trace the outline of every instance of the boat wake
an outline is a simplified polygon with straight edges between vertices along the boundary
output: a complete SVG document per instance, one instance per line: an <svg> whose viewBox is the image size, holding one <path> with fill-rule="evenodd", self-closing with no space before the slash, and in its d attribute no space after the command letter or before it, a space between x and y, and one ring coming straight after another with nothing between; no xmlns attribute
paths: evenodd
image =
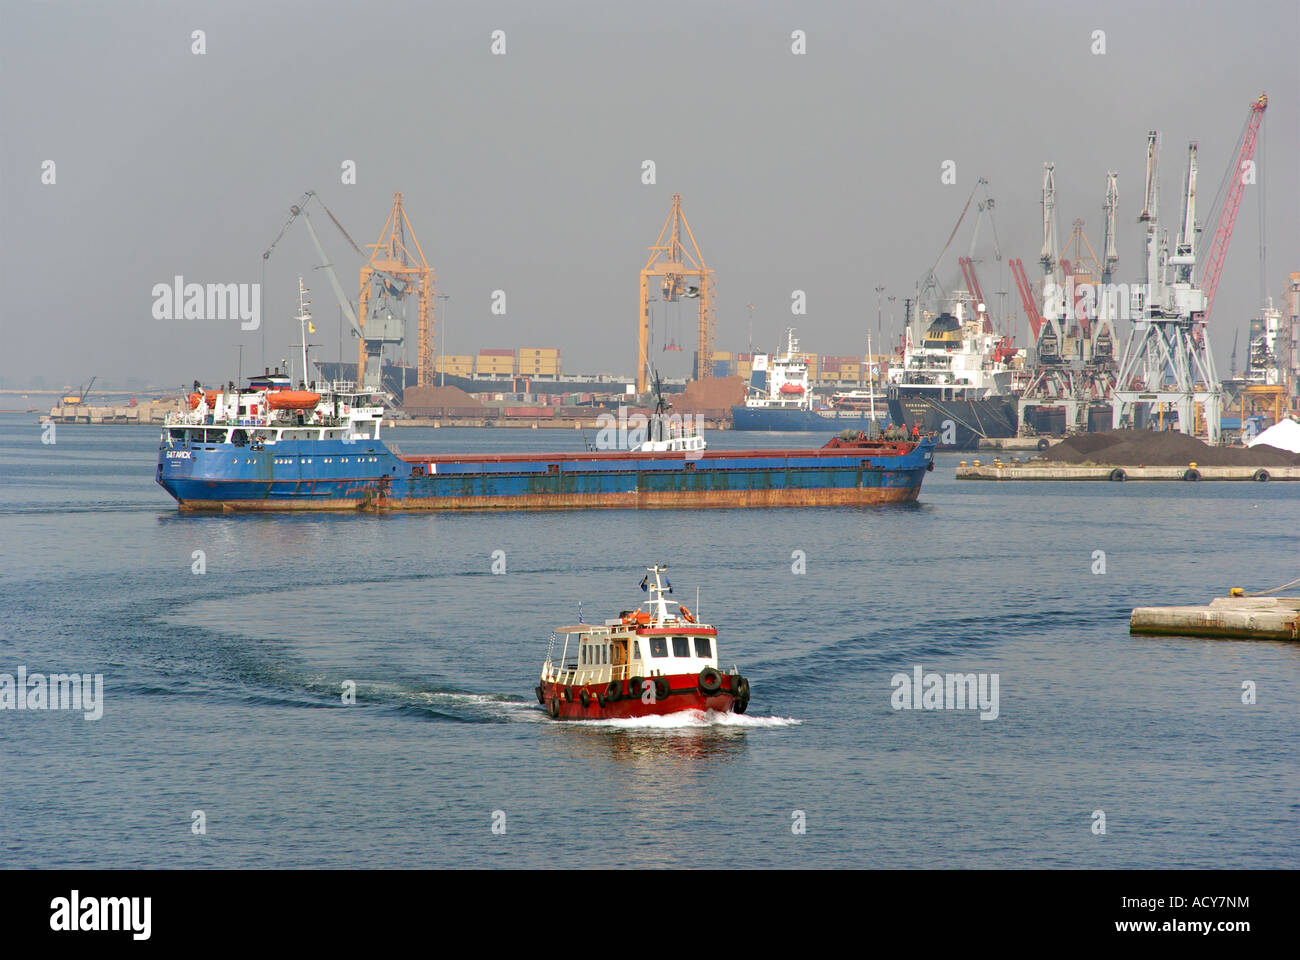
<svg viewBox="0 0 1300 960"><path fill-rule="evenodd" d="M776 728L800 725L803 721L795 718L770 716L758 716L715 711L687 710L665 715L655 715L631 718L613 718L566 721L584 727L609 727L617 729L690 730L709 728Z"/></svg>

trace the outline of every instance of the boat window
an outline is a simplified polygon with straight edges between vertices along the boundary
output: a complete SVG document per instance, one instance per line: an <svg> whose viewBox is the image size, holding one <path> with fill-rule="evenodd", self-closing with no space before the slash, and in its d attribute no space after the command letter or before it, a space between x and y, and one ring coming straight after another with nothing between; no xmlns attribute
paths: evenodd
<svg viewBox="0 0 1300 960"><path fill-rule="evenodd" d="M183 429L175 429L173 428L168 431L170 439L175 440L184 440L186 431Z"/></svg>
<svg viewBox="0 0 1300 960"><path fill-rule="evenodd" d="M638 641L630 641L630 660L639 660L643 659Z"/></svg>
<svg viewBox="0 0 1300 960"><path fill-rule="evenodd" d="M689 638L684 636L676 636L672 638L673 644L673 655L676 657L690 657L690 649Z"/></svg>
<svg viewBox="0 0 1300 960"><path fill-rule="evenodd" d="M667 645L667 640L663 637L652 637L648 639L652 658L660 658L668 656Z"/></svg>
<svg viewBox="0 0 1300 960"><path fill-rule="evenodd" d="M589 663L589 648L585 645L581 649L582 657L582 663L585 664Z"/></svg>
<svg viewBox="0 0 1300 960"><path fill-rule="evenodd" d="M695 642L696 656L700 658L711 658L710 642L708 637L696 637Z"/></svg>

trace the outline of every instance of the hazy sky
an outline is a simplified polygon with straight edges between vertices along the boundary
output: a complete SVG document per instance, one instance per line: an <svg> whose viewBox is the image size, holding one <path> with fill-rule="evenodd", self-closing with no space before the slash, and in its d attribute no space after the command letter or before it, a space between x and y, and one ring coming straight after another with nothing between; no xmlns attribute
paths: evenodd
<svg viewBox="0 0 1300 960"><path fill-rule="evenodd" d="M0 384L11 387L40 374L50 386L133 376L164 384L232 378L241 341L246 371L261 364L261 333L241 333L237 321L154 320L152 287L159 282L260 283L265 250L303 189L315 188L360 244L376 240L398 188L448 304L447 352L472 353L483 347L560 346L566 371L633 370L638 273L677 192L716 280L719 349L745 349L750 301L758 343L773 346L790 317L791 290L807 291L808 315L795 320L805 350L859 354L876 322L876 284L903 300L939 253L977 177L989 178L1004 259L1018 255L1037 278L1042 162L1055 162L1061 242L1078 216L1099 253L1105 171L1120 172L1119 281L1141 279L1140 211L1146 130L1162 130L1162 209L1173 232L1187 140L1200 141L1201 217L1204 221L1255 95L1269 92L1261 170L1267 193L1268 293L1277 297L1289 270L1300 270L1300 2L980 2L952 3L684 2L634 3L162 2L58 3L0 0ZM295 225L267 264L263 310L270 358L288 355L298 273L313 287L324 358L336 357L336 309L304 229ZM1253 187L1245 198L1214 313L1212 333L1224 374L1234 331L1259 305L1259 201ZM353 297L361 262L322 216L314 219ZM679 323L687 350L657 356L671 376L688 372L694 320L687 306ZM987 245L984 291L1015 290ZM964 230L944 264L949 283L970 235ZM507 291L507 316L490 312L494 289ZM807 54L791 54L791 31L806 31ZM506 55L491 55L491 32L506 31ZM657 184L641 184L642 161L656 161ZM939 182L944 160L956 162L957 184ZM356 161L357 184L339 182L345 160ZM193 30L206 31L206 54L191 53ZM1105 30L1106 55L1093 55L1093 30ZM55 161L56 183L41 184L44 161Z"/></svg>

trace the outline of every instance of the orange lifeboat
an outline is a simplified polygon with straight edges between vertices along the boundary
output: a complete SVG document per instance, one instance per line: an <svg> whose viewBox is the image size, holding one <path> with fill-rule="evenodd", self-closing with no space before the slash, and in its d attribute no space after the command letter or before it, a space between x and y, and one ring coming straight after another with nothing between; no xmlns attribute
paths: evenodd
<svg viewBox="0 0 1300 960"><path fill-rule="evenodd" d="M192 410L196 409L203 400L203 395L198 392L191 392L188 396L189 408Z"/></svg>
<svg viewBox="0 0 1300 960"><path fill-rule="evenodd" d="M790 383L785 383L780 389L780 393L783 395L797 395L802 394L805 392L803 387L799 385Z"/></svg>
<svg viewBox="0 0 1300 960"><path fill-rule="evenodd" d="M306 410L313 409L320 401L321 395L317 393L308 391L274 391L267 394L267 401L269 409Z"/></svg>

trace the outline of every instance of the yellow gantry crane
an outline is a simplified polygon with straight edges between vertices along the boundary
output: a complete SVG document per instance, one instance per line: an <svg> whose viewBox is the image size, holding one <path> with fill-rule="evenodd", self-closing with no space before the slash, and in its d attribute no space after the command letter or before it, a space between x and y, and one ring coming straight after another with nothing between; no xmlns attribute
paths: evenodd
<svg viewBox="0 0 1300 960"><path fill-rule="evenodd" d="M417 383L421 386L434 384L434 306L435 290L433 270L427 263L417 238L404 211L402 192L394 192L394 205L377 243L367 245L373 252L360 271L360 320L362 335L359 340L359 381L368 382L360 372L365 371L377 377L383 346L387 343L400 343L404 337L403 300L413 292L417 298L418 332L417 345Z"/></svg>
<svg viewBox="0 0 1300 960"><path fill-rule="evenodd" d="M713 367L714 320L714 273L705 264L692 232L681 209L681 195L673 194L672 209L640 275L640 313L638 325L637 390L640 395L649 389L648 361L650 282L653 278L661 279L661 298L666 302L674 302L682 298L699 300L699 323L695 378L701 380L711 378ZM685 281L692 277L696 282L693 286ZM683 235L689 242L689 249L683 241Z"/></svg>

